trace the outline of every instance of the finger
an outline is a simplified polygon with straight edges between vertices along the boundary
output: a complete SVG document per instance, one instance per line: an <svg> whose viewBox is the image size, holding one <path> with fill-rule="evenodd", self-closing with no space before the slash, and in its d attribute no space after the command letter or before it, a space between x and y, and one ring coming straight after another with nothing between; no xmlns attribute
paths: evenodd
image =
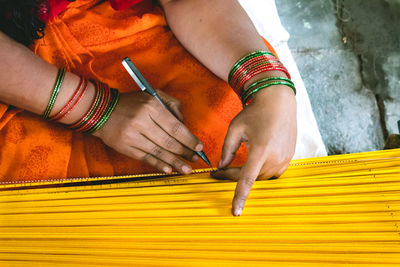
<svg viewBox="0 0 400 267"><path fill-rule="evenodd" d="M130 147L124 151L122 153L132 158L143 161L152 166L165 173L170 174L172 171L172 167L168 164L160 160L145 152L140 150L133 147Z"/></svg>
<svg viewBox="0 0 400 267"><path fill-rule="evenodd" d="M221 169L217 170L213 172L211 172L211 176L216 179L223 180L230 180L237 181L239 180L241 168L237 167L231 167L233 168Z"/></svg>
<svg viewBox="0 0 400 267"><path fill-rule="evenodd" d="M167 163L168 164L172 166L179 172L183 174L190 174L192 170L191 166L187 164L187 163L180 159L175 155L154 143L150 140L145 137L146 136L141 135L138 139L137 143L135 147L151 155L157 159Z"/></svg>
<svg viewBox="0 0 400 267"><path fill-rule="evenodd" d="M203 146L200 140L190 132L188 128L180 121L173 116L170 112L163 111L159 113L157 117L151 117L156 124L171 136L179 142L190 149L196 151L202 151Z"/></svg>
<svg viewBox="0 0 400 267"><path fill-rule="evenodd" d="M243 137L242 136L242 132L238 127L233 124L231 124L229 128L223 144L221 159L218 165L218 168L226 168L232 162L235 157L236 153L240 146L242 142Z"/></svg>
<svg viewBox="0 0 400 267"><path fill-rule="evenodd" d="M264 162L263 158L263 154L264 154L262 150L257 150L255 151L249 151L248 159L241 169L240 176L235 192L235 195L233 199L232 207L232 211L234 216L240 216L251 189L259 174Z"/></svg>
<svg viewBox="0 0 400 267"><path fill-rule="evenodd" d="M181 112L181 104L179 100L167 94L162 91L157 90L157 92L161 98L170 108L173 112L176 117L181 121L183 121L183 116Z"/></svg>
<svg viewBox="0 0 400 267"><path fill-rule="evenodd" d="M195 161L199 158L194 152L183 145L174 138L169 135L162 129L158 125L154 123L152 127L147 128L145 132L143 133L149 140L170 152L180 156L184 158L189 161Z"/></svg>

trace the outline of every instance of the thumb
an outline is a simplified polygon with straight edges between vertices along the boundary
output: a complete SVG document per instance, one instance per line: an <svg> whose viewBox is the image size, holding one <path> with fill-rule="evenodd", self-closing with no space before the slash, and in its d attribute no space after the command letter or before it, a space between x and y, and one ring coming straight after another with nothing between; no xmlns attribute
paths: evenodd
<svg viewBox="0 0 400 267"><path fill-rule="evenodd" d="M242 134L243 134L239 127L232 121L224 141L224 146L223 144L221 159L218 165L218 168L225 168L230 165L230 163L234 160L236 153L239 148L241 144L243 139Z"/></svg>
<svg viewBox="0 0 400 267"><path fill-rule="evenodd" d="M161 99L162 99L171 110L176 117L181 121L183 121L183 116L181 112L181 104L179 100L169 95L162 91L158 90L156 90Z"/></svg>

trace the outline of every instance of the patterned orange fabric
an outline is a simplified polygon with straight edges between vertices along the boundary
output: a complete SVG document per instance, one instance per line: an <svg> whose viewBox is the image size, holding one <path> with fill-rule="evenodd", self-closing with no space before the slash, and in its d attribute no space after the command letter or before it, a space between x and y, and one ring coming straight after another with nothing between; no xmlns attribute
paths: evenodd
<svg viewBox="0 0 400 267"><path fill-rule="evenodd" d="M123 93L139 89L121 65L121 60L125 57L130 57L153 87L161 90L181 100L185 123L191 131L203 141L205 151L214 167L218 163L220 156L224 138L231 120L241 109L241 102L229 86L210 72L187 52L179 43L167 25L161 8L149 0L145 0L131 8L121 11L115 11L107 2L99 4L91 0L81 0L70 4L66 10L48 23L44 38L38 41L33 48L35 53L47 61L59 67L65 67L68 71L104 82ZM57 179L69 177L81 177L147 173L157 171L143 163L120 154L103 144L101 140L92 136L73 132L59 125L44 121L38 116L13 109L7 109L7 105L0 105L0 181ZM246 156L246 148L242 146L238 153L234 164L242 164ZM205 164L199 160L193 164L193 168L204 168Z"/></svg>

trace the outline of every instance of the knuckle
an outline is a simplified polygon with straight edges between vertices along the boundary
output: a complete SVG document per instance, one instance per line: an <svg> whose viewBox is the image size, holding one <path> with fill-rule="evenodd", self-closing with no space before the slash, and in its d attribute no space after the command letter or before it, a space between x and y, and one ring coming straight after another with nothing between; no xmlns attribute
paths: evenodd
<svg viewBox="0 0 400 267"><path fill-rule="evenodd" d="M181 154L188 160L192 160L193 158L196 154L194 152L187 150L183 151Z"/></svg>
<svg viewBox="0 0 400 267"><path fill-rule="evenodd" d="M157 109L158 106L155 99L148 97L144 102L141 111L147 114L150 112L152 112Z"/></svg>
<svg viewBox="0 0 400 267"><path fill-rule="evenodd" d="M173 158L171 164L176 168L181 168L183 164L179 159L175 158Z"/></svg>
<svg viewBox="0 0 400 267"><path fill-rule="evenodd" d="M152 150L151 148L152 153L155 157L159 157L163 152L162 148L158 146L154 145L156 146L153 146Z"/></svg>
<svg viewBox="0 0 400 267"><path fill-rule="evenodd" d="M183 127L181 123L176 122L176 123L173 124L171 128L171 133L173 136L180 135L183 131Z"/></svg>
<svg viewBox="0 0 400 267"><path fill-rule="evenodd" d="M235 131L237 127L235 121L236 120L232 120L228 127L228 132L230 132Z"/></svg>
<svg viewBox="0 0 400 267"><path fill-rule="evenodd" d="M169 150L172 150L176 148L176 142L174 138L170 137L166 137L163 143L164 143L165 147Z"/></svg>
<svg viewBox="0 0 400 267"><path fill-rule="evenodd" d="M139 160L143 161L147 163L150 163L151 155L148 153L144 153L144 154L139 157L138 156Z"/></svg>
<svg viewBox="0 0 400 267"><path fill-rule="evenodd" d="M248 179L244 179L243 183L248 187L252 187L256 179L252 178L246 178Z"/></svg>
<svg viewBox="0 0 400 267"><path fill-rule="evenodd" d="M235 198L235 200L240 202L244 202L248 199L244 196L240 195L236 195Z"/></svg>
<svg viewBox="0 0 400 267"><path fill-rule="evenodd" d="M268 162L272 165L274 166L278 166L282 165L286 163L286 157L280 153L279 153L276 151L266 151L266 155L267 161Z"/></svg>

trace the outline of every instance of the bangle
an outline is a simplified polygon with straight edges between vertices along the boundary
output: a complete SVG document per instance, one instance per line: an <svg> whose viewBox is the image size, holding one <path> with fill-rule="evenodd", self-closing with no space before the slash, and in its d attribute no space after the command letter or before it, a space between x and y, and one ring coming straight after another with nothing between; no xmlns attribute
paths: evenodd
<svg viewBox="0 0 400 267"><path fill-rule="evenodd" d="M53 108L58 95L65 76L65 69L63 68L59 68L58 71L55 84L54 85L53 90L51 95L47 106L42 116L44 119L48 119L51 112Z"/></svg>
<svg viewBox="0 0 400 267"><path fill-rule="evenodd" d="M91 106L86 114L77 122L68 126L71 128L79 132L89 133L89 134L93 133L97 130L104 125L104 124L108 119L115 108L119 99L119 94L118 90L114 89L110 89L107 85L100 83L95 82L96 95L94 100Z"/></svg>
<svg viewBox="0 0 400 267"><path fill-rule="evenodd" d="M272 53L265 51L255 51L243 57L237 61L229 72L228 81L231 86L240 98L245 83L247 82L255 76L263 72L270 71L281 71L285 73L290 80L290 74L284 66Z"/></svg>
<svg viewBox="0 0 400 267"><path fill-rule="evenodd" d="M100 83L97 84L97 85L102 93L102 97L100 101L98 106L91 116L86 122L79 130L83 132L86 132L90 130L101 118L101 117L104 113L110 100L110 88L107 86Z"/></svg>
<svg viewBox="0 0 400 267"><path fill-rule="evenodd" d="M79 130L91 116L97 107L101 98L101 91L100 91L98 86L96 84L95 89L96 93L92 104L87 113L77 122L71 125L69 125L69 128L79 131Z"/></svg>
<svg viewBox="0 0 400 267"><path fill-rule="evenodd" d="M263 55L261 54L254 57L250 57L245 61L241 64L237 65L237 63L236 62L235 67L232 68L229 74L228 80L232 80L234 75L239 72L241 68L245 69L249 67L250 66L252 62L256 62L268 60L276 60L276 57L272 55L268 54Z"/></svg>
<svg viewBox="0 0 400 267"><path fill-rule="evenodd" d="M80 101L84 94L87 90L88 84L88 80L81 77L80 82L77 88L71 98L63 108L56 114L52 117L49 118L50 121L59 121L69 114Z"/></svg>
<svg viewBox="0 0 400 267"><path fill-rule="evenodd" d="M114 110L119 100L119 92L115 89L111 89L106 85L98 82L94 82L95 86L95 96L89 109L81 119L72 124L68 125L68 127L79 132L89 133L93 133L105 124ZM81 77L78 85L73 94L66 104L53 116L49 118L49 115L54 106L57 97L64 79L65 73L65 69L59 69L57 75L56 81L47 108L43 114L43 118L47 118L53 121L59 121L72 111L81 99L87 90L89 82L86 78Z"/></svg>
<svg viewBox="0 0 400 267"><path fill-rule="evenodd" d="M275 58L276 57L266 56L259 56L261 57L254 58L246 62L238 68L237 69L231 76L230 79L232 81L236 80L238 76L249 68L253 65L260 64L258 63L264 62L281 65L280 64L282 63Z"/></svg>
<svg viewBox="0 0 400 267"><path fill-rule="evenodd" d="M111 114L114 110L118 102L119 98L119 94L118 90L115 89L111 89L112 98L105 114L104 115L91 130L87 132L87 133L91 134L98 130L101 126L102 127L109 118Z"/></svg>
<svg viewBox="0 0 400 267"><path fill-rule="evenodd" d="M243 76L240 77L240 79L235 86L236 88L240 88L240 91L242 91L245 83L249 81L250 79L259 74L262 73L269 71L278 71L287 72L285 68L283 68L278 65L273 65L267 64L269 65L263 65L257 66L251 69L251 73L244 73Z"/></svg>
<svg viewBox="0 0 400 267"><path fill-rule="evenodd" d="M256 51L246 55L237 61L233 66L229 74L228 80L230 80L231 75L243 64L250 59L257 57L269 55L275 57L275 55L269 52L265 51Z"/></svg>
<svg viewBox="0 0 400 267"><path fill-rule="evenodd" d="M280 81L284 81L289 83L293 86L290 86L292 89L295 95L296 95L296 89L293 82L290 79L282 77L266 77L268 78L264 78L256 82L255 82L248 87L245 91L243 91L241 98L243 101L243 96L247 94L249 92L253 90L253 88L260 84L271 81L276 81L276 80Z"/></svg>
<svg viewBox="0 0 400 267"><path fill-rule="evenodd" d="M277 82L272 82L256 87L250 91L244 96L243 95L242 101L243 107L244 107L249 104L251 100L251 96L252 96L260 90L274 85L285 85L291 87L295 92L295 90L294 86L292 82L280 81L275 81Z"/></svg>

